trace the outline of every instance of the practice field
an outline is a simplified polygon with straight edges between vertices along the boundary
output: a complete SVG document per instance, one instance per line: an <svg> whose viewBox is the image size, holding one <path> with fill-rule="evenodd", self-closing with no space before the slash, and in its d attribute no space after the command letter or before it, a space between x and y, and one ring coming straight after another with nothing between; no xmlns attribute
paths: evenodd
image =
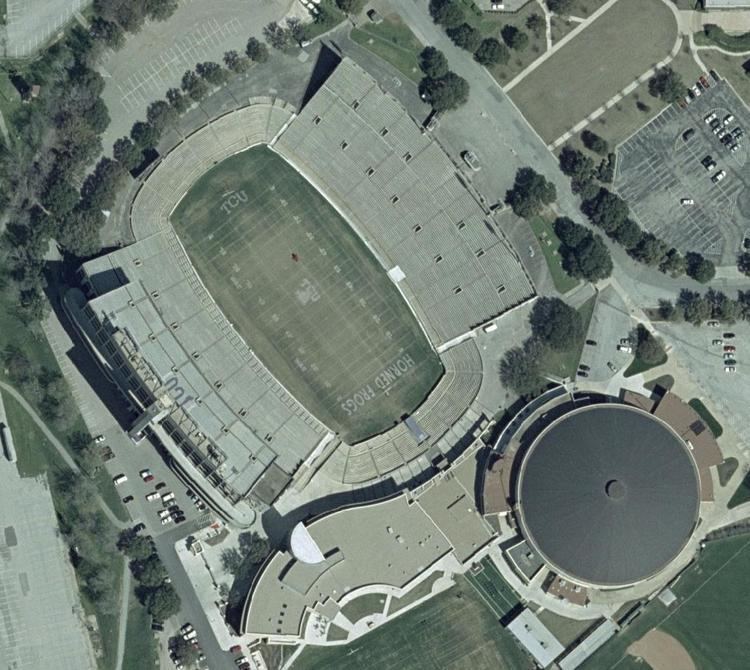
<svg viewBox="0 0 750 670"><path fill-rule="evenodd" d="M529 122L546 142L550 143L584 119L631 82L669 54L678 35L677 27L673 14L662 0L621 0L612 6L591 24L509 91L510 96Z"/></svg>
<svg viewBox="0 0 750 670"><path fill-rule="evenodd" d="M459 577L457 585L359 639L345 646L310 648L302 653L292 666L292 670L370 670L510 670L529 670L535 666L463 577Z"/></svg>
<svg viewBox="0 0 750 670"><path fill-rule="evenodd" d="M224 161L199 178L172 214L173 224L196 269L215 301L258 357L306 408L351 444L390 428L421 403L442 374L442 365L395 285L352 229L312 185L266 146L251 148Z"/></svg>

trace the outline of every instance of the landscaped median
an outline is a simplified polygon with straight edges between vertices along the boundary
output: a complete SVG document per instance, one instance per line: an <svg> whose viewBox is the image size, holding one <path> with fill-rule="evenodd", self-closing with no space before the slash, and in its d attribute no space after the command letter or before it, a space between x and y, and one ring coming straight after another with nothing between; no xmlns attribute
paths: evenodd
<svg viewBox="0 0 750 670"><path fill-rule="evenodd" d="M392 65L408 78L417 83L423 76L419 66L418 58L420 51L424 48L422 44L396 13L385 16L381 23L363 22L357 27L352 29L350 35L351 39Z"/></svg>

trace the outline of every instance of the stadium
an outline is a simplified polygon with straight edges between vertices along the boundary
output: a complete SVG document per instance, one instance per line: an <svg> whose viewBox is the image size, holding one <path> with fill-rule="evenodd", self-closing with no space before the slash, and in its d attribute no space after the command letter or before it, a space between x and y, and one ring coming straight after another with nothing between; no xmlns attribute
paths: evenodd
<svg viewBox="0 0 750 670"><path fill-rule="evenodd" d="M85 263L79 270L80 287L66 295L65 306L107 377L125 396L134 414L130 435L136 443L146 435L169 454L174 467L206 496L218 514L240 524L247 523L253 506L272 504L292 482L304 482L321 471L332 489L347 490L389 480L399 487L429 472L459 444L469 444L489 420L475 401L482 379L482 361L471 336L476 329L533 297L535 290L518 257L490 213L446 153L371 76L345 57L298 111L279 99L261 98L211 121L178 143L151 168L133 198L129 215L134 243Z"/></svg>

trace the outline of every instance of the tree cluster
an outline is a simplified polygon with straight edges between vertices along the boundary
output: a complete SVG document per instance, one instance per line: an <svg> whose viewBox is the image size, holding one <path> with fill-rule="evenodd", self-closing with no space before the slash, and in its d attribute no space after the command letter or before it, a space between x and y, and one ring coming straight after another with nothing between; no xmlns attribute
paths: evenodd
<svg viewBox="0 0 750 670"><path fill-rule="evenodd" d="M573 0L546 0L546 4L551 13L562 15L566 15L570 13L573 4Z"/></svg>
<svg viewBox="0 0 750 670"><path fill-rule="evenodd" d="M505 201L513 210L516 215L527 219L539 213L543 207L552 203L557 197L555 185L529 167L517 170L513 188L507 191Z"/></svg>
<svg viewBox="0 0 750 670"><path fill-rule="evenodd" d="M140 602L145 606L154 620L163 621L174 615L179 611L181 604L179 596L167 578L168 574L156 551L155 547L150 537L145 537L140 535L132 529L125 529L120 535L117 542L117 547L130 559L129 568L138 585L135 590Z"/></svg>
<svg viewBox="0 0 750 670"><path fill-rule="evenodd" d="M718 320L726 324L731 324L738 320L750 321L750 291L738 291L736 299L729 298L725 293L712 289L703 294L683 288L676 301L661 300L658 309L659 318L669 321L685 321L698 327L710 319Z"/></svg>
<svg viewBox="0 0 750 670"><path fill-rule="evenodd" d="M567 146L562 149L559 160L561 171L571 178L571 190L582 197L581 210L593 224L602 229L609 237L623 246L631 257L644 264L655 267L664 273L676 277L686 274L697 281L704 283L711 280L715 273L714 263L694 251L683 256L677 249L671 247L663 240L650 233L645 232L630 216L629 207L623 199L597 182L610 180L614 167L614 156L610 155L596 168L592 159L576 149Z"/></svg>
<svg viewBox="0 0 750 670"><path fill-rule="evenodd" d="M237 577L243 569L254 567L254 573L270 552L270 546L267 539L262 537L256 532L247 531L240 534L238 538L238 548L227 549L222 552L221 559L223 568L229 573Z"/></svg>
<svg viewBox="0 0 750 670"><path fill-rule="evenodd" d="M516 51L523 51L528 47L529 41L528 34L514 26L510 24L506 24L501 30L501 35L503 40L508 47Z"/></svg>
<svg viewBox="0 0 750 670"><path fill-rule="evenodd" d="M680 75L669 67L665 67L658 70L649 81L648 86L649 93L654 97L657 97L668 103L675 103L684 97L686 90L685 85Z"/></svg>
<svg viewBox="0 0 750 670"><path fill-rule="evenodd" d="M467 102L469 94L469 85L467 81L449 69L447 60L444 54L434 47L428 46L420 54L419 61L420 67L425 76L419 83L419 92L423 99L431 105L434 111L443 112L457 108Z"/></svg>
<svg viewBox="0 0 750 670"><path fill-rule="evenodd" d="M541 392L548 383L542 376L542 366L548 351L568 351L580 345L583 334L583 323L580 314L558 298L541 297L535 304L529 316L532 335L522 344L509 350L500 361L499 374L502 384L525 399Z"/></svg>
<svg viewBox="0 0 750 670"><path fill-rule="evenodd" d="M667 355L662 340L654 335L642 324L638 324L634 334L633 340L635 344L635 354L638 359L651 366L658 365L666 361Z"/></svg>
<svg viewBox="0 0 750 670"><path fill-rule="evenodd" d="M613 265L608 248L600 236L591 232L585 227L572 221L566 217L559 217L554 224L555 231L561 242L560 254L562 258L562 266L569 275L592 282L596 282L611 276Z"/></svg>

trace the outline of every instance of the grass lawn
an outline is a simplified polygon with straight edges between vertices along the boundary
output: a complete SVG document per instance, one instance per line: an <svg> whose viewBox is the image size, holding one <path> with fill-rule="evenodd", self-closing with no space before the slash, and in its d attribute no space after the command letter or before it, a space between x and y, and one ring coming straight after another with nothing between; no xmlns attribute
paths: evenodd
<svg viewBox="0 0 750 670"><path fill-rule="evenodd" d="M172 221L194 265L215 300L243 338L275 376L321 420L352 444L389 428L422 402L442 374L442 366L400 293L359 237L315 188L279 156L266 147L255 147L227 159L202 176L193 186L172 215ZM235 193L243 199L236 208L222 208L228 193Z"/></svg>
<svg viewBox="0 0 750 670"><path fill-rule="evenodd" d="M659 366L667 362L668 356L664 353L664 357L655 363L649 363L640 358L636 355L624 373L624 377L630 377L642 373Z"/></svg>
<svg viewBox="0 0 750 670"><path fill-rule="evenodd" d="M718 438L723 434L723 428L721 424L701 401L697 398L692 398L688 403L701 417L706 423L715 437Z"/></svg>
<svg viewBox="0 0 750 670"><path fill-rule="evenodd" d="M392 65L407 77L415 82L419 82L422 76L418 61L418 55L424 47L408 27L396 13L385 16L383 22L379 24L364 22L357 28L352 29L350 36L352 40L366 48Z"/></svg>
<svg viewBox="0 0 750 670"><path fill-rule="evenodd" d="M715 45L727 51L740 53L750 51L750 32L739 34L729 34L718 26L714 26L710 37L703 31L696 32L693 37L696 45L703 46L710 46Z"/></svg>
<svg viewBox="0 0 750 670"><path fill-rule="evenodd" d="M512 99L545 141L551 142L587 116L632 81L670 53L677 36L677 26L671 11L664 3L651 0L629 0L616 3L590 25L531 73L509 92ZM541 99L547 102L543 105L538 104Z"/></svg>
<svg viewBox="0 0 750 670"><path fill-rule="evenodd" d="M717 466L717 473L719 478L720 486L725 486L739 466L738 460L733 457L729 457Z"/></svg>
<svg viewBox="0 0 750 670"><path fill-rule="evenodd" d="M578 22L572 21L565 17L557 15L551 17L550 27L551 25L551 35L553 46L569 33L573 31L576 27L580 25Z"/></svg>
<svg viewBox="0 0 750 670"><path fill-rule="evenodd" d="M352 623L355 623L364 617L383 612L385 605L386 596L384 594L370 593L358 597L344 605L341 611Z"/></svg>
<svg viewBox="0 0 750 670"><path fill-rule="evenodd" d="M305 31L305 38L311 40L332 29L346 19L346 15L338 8L334 0L321 0L327 11L328 20L306 24Z"/></svg>
<svg viewBox="0 0 750 670"><path fill-rule="evenodd" d="M568 377L572 378L575 374L580 361L584 345L585 337L593 312L595 306L596 296L592 296L577 309L581 316L583 325L582 334L580 341L576 343L567 351L548 351L540 370L545 374L551 374L563 378Z"/></svg>
<svg viewBox="0 0 750 670"><path fill-rule="evenodd" d="M642 126L659 113L667 106L663 101L650 95L647 81L640 84L630 93L587 126L588 130L595 132L608 142L611 149L628 138ZM685 45L669 66L680 75L686 83L695 80L702 73L689 53L689 45ZM580 133L565 143L588 154L597 162L602 159L586 149L580 139ZM558 154L562 145L555 150ZM637 107L640 102L643 108Z"/></svg>
<svg viewBox="0 0 750 670"><path fill-rule="evenodd" d="M542 622L555 636L565 647L571 644L590 628L599 623L599 621L589 620L580 621L563 617L549 610L545 610L536 614Z"/></svg>
<svg viewBox="0 0 750 670"><path fill-rule="evenodd" d="M737 489L729 501L728 508L731 509L749 501L750 501L750 473L745 476Z"/></svg>
<svg viewBox="0 0 750 670"><path fill-rule="evenodd" d="M702 60L709 69L713 69L730 83L738 95L742 98L746 105L750 106L750 77L746 75L742 64L748 60L748 56L732 56L713 50L700 50L699 54Z"/></svg>
<svg viewBox="0 0 750 670"><path fill-rule="evenodd" d="M600 8L608 0L573 0L569 14L572 16L583 18L587 18L594 12Z"/></svg>
<svg viewBox="0 0 750 670"><path fill-rule="evenodd" d="M455 670L529 670L535 666L496 619L467 581L459 575L457 585L431 599L363 637L345 646L310 648L304 651L292 666L292 670L370 670L433 670L437 668Z"/></svg>
<svg viewBox="0 0 750 670"><path fill-rule="evenodd" d="M580 284L580 280L569 276L562 267L559 252L561 243L555 232L551 222L543 216L532 217L528 222L540 245L553 281L556 290L561 294L565 294Z"/></svg>
<svg viewBox="0 0 750 670"><path fill-rule="evenodd" d="M139 604L135 597L131 593L130 606L128 613L127 628L125 643L125 651L121 670L140 670L158 667L158 649L155 637L150 628L151 618L145 608Z"/></svg>
<svg viewBox="0 0 750 670"><path fill-rule="evenodd" d="M95 605L82 595L81 599L83 607L86 613L95 615L98 623L102 646L103 655L98 660L98 666L100 670L114 670L116 666L117 646L119 631L119 613L105 613L98 611ZM120 591L122 586L122 574L124 559L118 555L116 563L116 568L113 587Z"/></svg>
<svg viewBox="0 0 750 670"><path fill-rule="evenodd" d="M391 615L399 610L404 608L431 593L433 585L444 573L438 571L434 573L421 582L401 598L392 598L389 604L388 615Z"/></svg>
<svg viewBox="0 0 750 670"><path fill-rule="evenodd" d="M520 602L517 595L503 577L495 565L489 557L485 557L480 564L482 570L476 574L467 573L466 578L479 594L490 609L500 619L511 611Z"/></svg>
<svg viewBox="0 0 750 670"><path fill-rule="evenodd" d="M11 116L16 109L22 104L20 95L9 79L7 72L0 72L0 110L3 114L6 125L10 133L13 134L13 127L10 121Z"/></svg>

